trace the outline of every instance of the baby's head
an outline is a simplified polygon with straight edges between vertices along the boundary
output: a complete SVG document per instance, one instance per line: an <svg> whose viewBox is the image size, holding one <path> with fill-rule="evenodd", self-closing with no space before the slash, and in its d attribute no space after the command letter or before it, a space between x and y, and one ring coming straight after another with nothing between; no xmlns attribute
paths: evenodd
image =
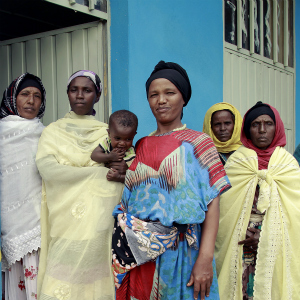
<svg viewBox="0 0 300 300"><path fill-rule="evenodd" d="M129 149L132 146L133 140L137 132L138 121L137 116L133 113L127 110L120 110L115 112L110 116L109 121L109 129L107 129L109 137L111 141L111 145L113 149L118 148L122 149L125 151Z"/></svg>

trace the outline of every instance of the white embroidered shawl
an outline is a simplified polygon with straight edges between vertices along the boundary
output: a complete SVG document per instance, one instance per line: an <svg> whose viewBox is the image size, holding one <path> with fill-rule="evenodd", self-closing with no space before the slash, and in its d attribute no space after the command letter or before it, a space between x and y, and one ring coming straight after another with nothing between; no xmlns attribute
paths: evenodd
<svg viewBox="0 0 300 300"><path fill-rule="evenodd" d="M10 115L0 120L0 156L1 212L2 250L3 256L2 268L4 269L22 258L26 254L38 249L41 243L40 220L41 192L42 188L42 181L36 166L35 159L39 139L44 127L38 118L30 120L17 116Z"/></svg>

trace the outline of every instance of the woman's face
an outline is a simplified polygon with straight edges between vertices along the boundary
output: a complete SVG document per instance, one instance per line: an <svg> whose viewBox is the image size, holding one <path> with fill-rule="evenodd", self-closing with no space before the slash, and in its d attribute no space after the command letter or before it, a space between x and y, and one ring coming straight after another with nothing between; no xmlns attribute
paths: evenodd
<svg viewBox="0 0 300 300"><path fill-rule="evenodd" d="M96 88L93 82L89 78L85 77L75 77L71 82L69 86L68 96L71 108L77 115L91 115L93 112L93 107L96 101L100 97L100 93L96 94Z"/></svg>
<svg viewBox="0 0 300 300"><path fill-rule="evenodd" d="M231 138L234 128L234 122L232 114L228 111L224 110L220 111L218 111L213 114L211 121L211 127L214 134L218 140L222 142L226 142Z"/></svg>
<svg viewBox="0 0 300 300"><path fill-rule="evenodd" d="M275 134L276 125L272 119L269 115L262 115L258 117L251 123L250 132L250 137L253 144L258 148L264 150L268 148L272 142Z"/></svg>
<svg viewBox="0 0 300 300"><path fill-rule="evenodd" d="M42 96L41 92L38 88L34 87L27 87L23 89L22 89L17 96L16 101L17 110L20 116L27 119L32 119L36 117L37 117L42 101Z"/></svg>
<svg viewBox="0 0 300 300"><path fill-rule="evenodd" d="M148 99L150 107L155 118L158 124L169 125L173 125L181 124L181 115L184 102L182 95L175 85L168 80L164 78L159 78L152 81L149 88L148 95Z"/></svg>

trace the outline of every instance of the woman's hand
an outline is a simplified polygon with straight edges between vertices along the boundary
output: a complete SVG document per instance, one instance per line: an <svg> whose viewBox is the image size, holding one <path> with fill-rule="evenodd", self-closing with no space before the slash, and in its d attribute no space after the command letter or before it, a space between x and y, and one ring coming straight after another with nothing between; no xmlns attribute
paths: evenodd
<svg viewBox="0 0 300 300"><path fill-rule="evenodd" d="M200 292L200 299L203 300L205 299L205 296L208 297L210 293L210 288L212 284L213 278L213 272L212 261L209 259L203 259L199 256L194 266L188 283L187 286L191 286L194 285L194 299L198 299L198 295Z"/></svg>
<svg viewBox="0 0 300 300"><path fill-rule="evenodd" d="M128 167L125 161L124 160L123 158L121 161L112 161L106 164L106 167L112 169L114 169L119 172L119 174L123 175L125 174L127 169L128 169Z"/></svg>
<svg viewBox="0 0 300 300"><path fill-rule="evenodd" d="M260 234L261 229L251 228L249 226L246 232L246 239L239 242L237 243L240 245L244 245L244 246L256 251L258 246Z"/></svg>

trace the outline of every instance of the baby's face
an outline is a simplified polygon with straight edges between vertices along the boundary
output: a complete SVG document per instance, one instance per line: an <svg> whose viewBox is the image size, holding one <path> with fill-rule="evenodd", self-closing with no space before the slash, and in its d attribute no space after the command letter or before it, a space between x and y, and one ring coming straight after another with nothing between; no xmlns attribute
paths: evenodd
<svg viewBox="0 0 300 300"><path fill-rule="evenodd" d="M118 148L125 151L129 149L132 146L133 140L136 134L136 128L130 127L125 127L121 125L117 125L113 122L112 126L108 129L108 133L111 141L112 148Z"/></svg>

